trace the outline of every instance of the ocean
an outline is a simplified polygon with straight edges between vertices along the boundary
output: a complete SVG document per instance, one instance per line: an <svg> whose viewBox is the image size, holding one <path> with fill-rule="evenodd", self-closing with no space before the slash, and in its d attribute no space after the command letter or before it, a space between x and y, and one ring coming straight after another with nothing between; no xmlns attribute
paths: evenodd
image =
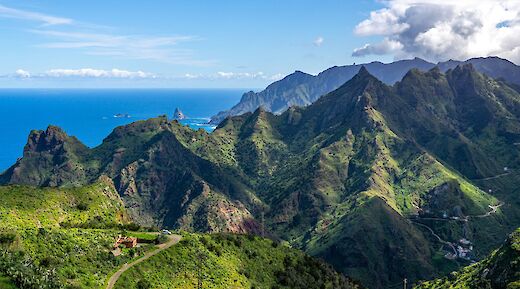
<svg viewBox="0 0 520 289"><path fill-rule="evenodd" d="M92 147L99 145L102 141L115 127L136 121L167 114L171 118L177 106L188 118L181 122L195 129L203 128L210 131L215 128L206 124L208 118L220 111L228 109L238 102L243 92L249 89L0 89L0 172L8 168L21 156L29 133L34 129L44 129L51 124L63 128L67 134L75 136L87 146Z"/></svg>

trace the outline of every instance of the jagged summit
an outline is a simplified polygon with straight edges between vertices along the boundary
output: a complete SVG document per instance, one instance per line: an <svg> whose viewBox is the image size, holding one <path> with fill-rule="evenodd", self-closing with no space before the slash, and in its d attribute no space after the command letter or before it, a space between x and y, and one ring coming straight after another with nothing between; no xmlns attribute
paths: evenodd
<svg viewBox="0 0 520 289"><path fill-rule="evenodd" d="M472 63L465 63L458 65L453 69L448 70L447 73L447 74L451 73L456 74L474 74L478 73L475 67Z"/></svg>
<svg viewBox="0 0 520 289"><path fill-rule="evenodd" d="M24 151L42 151L51 149L61 145L66 142L69 137L60 127L49 125L45 131L41 130L33 130L30 134L26 145Z"/></svg>
<svg viewBox="0 0 520 289"><path fill-rule="evenodd" d="M439 66L437 64L435 67L431 68L428 72L435 74L441 74L442 72Z"/></svg>
<svg viewBox="0 0 520 289"><path fill-rule="evenodd" d="M173 115L173 118L177 120L182 120L187 118L185 114L178 108L176 108Z"/></svg>
<svg viewBox="0 0 520 289"><path fill-rule="evenodd" d="M356 77L365 77L372 76L365 66L363 64L360 69L356 75Z"/></svg>

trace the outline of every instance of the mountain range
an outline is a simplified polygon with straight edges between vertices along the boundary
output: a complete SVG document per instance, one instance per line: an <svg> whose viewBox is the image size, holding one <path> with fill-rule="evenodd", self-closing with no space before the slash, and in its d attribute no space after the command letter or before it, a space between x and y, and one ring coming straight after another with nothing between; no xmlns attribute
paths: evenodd
<svg viewBox="0 0 520 289"><path fill-rule="evenodd" d="M228 232L257 234L280 240L328 262L337 270L371 288L388 288L406 279L415 282L445 275L461 266L484 257L501 243L520 223L520 201L517 196L520 185L520 94L505 80L492 78L481 73L471 63L459 65L443 73L438 65L428 70L408 69L403 78L390 86L373 75L363 66L348 81L304 107L294 106L278 114L270 113L264 105L244 114L225 118L211 134L201 130L195 131L163 116L118 127L97 147L89 148L56 126L30 133L22 158L0 176L0 183L7 186L22 185L45 187L84 187L109 177L124 204L128 218L144 226L160 226L198 232ZM298 72L288 77L288 82L299 85L314 77ZM470 244L463 255L458 248Z"/></svg>
<svg viewBox="0 0 520 289"><path fill-rule="evenodd" d="M266 110L276 114L280 114L292 106L306 106L316 101L319 97L336 89L355 75L363 67L384 83L391 85L400 80L409 70L414 68L425 71L437 66L444 72L462 64L472 64L476 70L494 78L500 78L515 86L520 85L520 67L507 60L496 57L486 57L484 58L474 58L464 61L451 60L435 64L419 58L408 60L401 60L386 64L379 62L373 62L365 64L358 64L332 67L314 76L300 71L295 72L278 81L271 84L263 91L257 92L249 91L242 96L240 102L227 111L223 111L212 117L210 122L217 124L229 116L234 116L253 111L261 106Z"/></svg>

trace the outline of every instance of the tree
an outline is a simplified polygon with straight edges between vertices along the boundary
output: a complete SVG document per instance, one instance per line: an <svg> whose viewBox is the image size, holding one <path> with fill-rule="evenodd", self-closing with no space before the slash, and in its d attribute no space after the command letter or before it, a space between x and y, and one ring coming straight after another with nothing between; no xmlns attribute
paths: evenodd
<svg viewBox="0 0 520 289"><path fill-rule="evenodd" d="M151 287L151 285L149 281L145 279L142 279L137 282L136 287L138 289L150 289Z"/></svg>

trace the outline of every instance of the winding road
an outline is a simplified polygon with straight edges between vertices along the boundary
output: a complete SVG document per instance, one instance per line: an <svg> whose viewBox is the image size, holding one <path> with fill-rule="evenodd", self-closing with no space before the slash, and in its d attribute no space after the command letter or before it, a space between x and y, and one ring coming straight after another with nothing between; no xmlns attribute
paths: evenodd
<svg viewBox="0 0 520 289"><path fill-rule="evenodd" d="M505 204L501 202L496 205L488 205L488 207L492 210L484 214L480 215L468 216L468 218L480 218L489 217L491 215L496 213L498 209L499 208L503 205Z"/></svg>
<svg viewBox="0 0 520 289"><path fill-rule="evenodd" d="M457 251L453 243L449 242L444 240L438 235L428 226L424 224L417 222L412 221L412 223L423 227L429 230L433 236L437 238L439 242L440 242L451 247L456 257L457 254Z"/></svg>
<svg viewBox="0 0 520 289"><path fill-rule="evenodd" d="M497 211L504 203L501 202L496 205L488 205L488 206L491 210L484 214L480 215L476 215L466 216L466 218L457 220L448 219L434 218L419 218L416 220L422 220L427 219L431 220L450 221L460 221L467 222L471 218L483 218L491 216L491 215L496 213ZM436 234L432 228L426 225L416 221L411 220L412 223L423 227L429 230L434 237L437 238L440 243L447 245L451 247L455 255L457 256L457 251L453 243L442 239L439 235Z"/></svg>
<svg viewBox="0 0 520 289"><path fill-rule="evenodd" d="M473 179L473 181L484 181L496 179L506 176L511 174L511 171L509 171L507 172L493 176L479 179Z"/></svg>
<svg viewBox="0 0 520 289"><path fill-rule="evenodd" d="M144 256L130 263L126 263L117 271L111 276L108 282L106 289L112 289L122 274L127 270L136 265L165 250L178 243L182 237L179 235L170 235L169 238L170 240L162 244L157 245L158 248L152 251L147 252Z"/></svg>

